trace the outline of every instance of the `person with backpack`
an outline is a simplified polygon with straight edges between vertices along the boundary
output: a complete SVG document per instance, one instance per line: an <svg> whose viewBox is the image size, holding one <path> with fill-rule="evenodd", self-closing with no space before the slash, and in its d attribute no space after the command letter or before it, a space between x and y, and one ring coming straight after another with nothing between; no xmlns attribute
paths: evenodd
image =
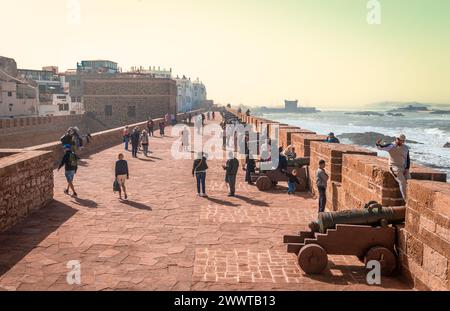
<svg viewBox="0 0 450 311"><path fill-rule="evenodd" d="M139 146L140 140L140 135L139 131L137 127L136 126L133 130L133 132L131 135L132 153L133 158L137 158L137 154Z"/></svg>
<svg viewBox="0 0 450 311"><path fill-rule="evenodd" d="M127 200L127 196L125 182L129 178L129 174L128 165L126 160L124 160L124 156L121 152L118 156L118 161L116 161L115 168L115 174L116 180L119 184L118 193L119 191L119 198L122 199L121 190L123 190L125 200Z"/></svg>
<svg viewBox="0 0 450 311"><path fill-rule="evenodd" d="M197 159L194 160L192 172L192 177L196 176L197 186L197 190L198 194L197 195L201 197L207 197L206 192L206 171L208 167L206 160L207 160L205 155L202 151L197 154Z"/></svg>
<svg viewBox="0 0 450 311"><path fill-rule="evenodd" d="M144 155L147 157L148 155L149 140L149 136L146 130L144 129L141 134L141 136L140 140L143 150Z"/></svg>
<svg viewBox="0 0 450 311"><path fill-rule="evenodd" d="M65 168L65 175L68 185L66 189L64 189L64 194L69 194L69 190L70 188L73 192L73 196L77 198L77 194L76 192L73 184L73 180L78 168L78 164L77 163L79 159L79 158L72 150L72 145L68 144L65 144L64 147L65 153L59 165L58 170L58 172L63 165Z"/></svg>

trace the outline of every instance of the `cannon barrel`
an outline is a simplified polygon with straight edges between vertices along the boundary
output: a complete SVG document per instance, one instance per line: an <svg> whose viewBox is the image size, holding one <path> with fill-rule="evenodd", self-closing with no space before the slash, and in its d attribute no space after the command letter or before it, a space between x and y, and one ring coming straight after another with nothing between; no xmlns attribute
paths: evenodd
<svg viewBox="0 0 450 311"><path fill-rule="evenodd" d="M336 212L325 212L319 213L318 221L310 224L311 231L325 233L327 229L332 229L338 224L361 225L371 225L369 226L379 225L383 223L391 224L404 222L406 208L405 206L391 207L383 207L378 204L373 204L362 209L355 209Z"/></svg>

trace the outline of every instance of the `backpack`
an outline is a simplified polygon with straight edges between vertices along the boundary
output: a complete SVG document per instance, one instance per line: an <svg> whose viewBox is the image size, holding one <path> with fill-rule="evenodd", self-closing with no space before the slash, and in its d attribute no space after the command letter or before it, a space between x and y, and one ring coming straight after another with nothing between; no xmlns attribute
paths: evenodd
<svg viewBox="0 0 450 311"><path fill-rule="evenodd" d="M77 158L76 156L72 151L69 155L69 162L70 166L75 167L77 167Z"/></svg>

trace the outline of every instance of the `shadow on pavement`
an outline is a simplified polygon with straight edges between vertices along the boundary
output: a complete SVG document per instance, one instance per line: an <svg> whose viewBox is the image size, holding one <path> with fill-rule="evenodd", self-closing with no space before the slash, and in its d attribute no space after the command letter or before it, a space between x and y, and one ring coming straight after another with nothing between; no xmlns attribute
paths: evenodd
<svg viewBox="0 0 450 311"><path fill-rule="evenodd" d="M59 201L53 201L46 206L35 212L8 230L0 234L0 277L7 272L13 267L50 235L75 214L77 210Z"/></svg>
<svg viewBox="0 0 450 311"><path fill-rule="evenodd" d="M151 157L146 158L142 158L138 157L138 160L148 162L156 162L154 160L150 159Z"/></svg>
<svg viewBox="0 0 450 311"><path fill-rule="evenodd" d="M239 206L241 205L237 204L227 201L210 197L205 197L207 200L212 202L216 204L228 206L232 206L234 207Z"/></svg>
<svg viewBox="0 0 450 311"><path fill-rule="evenodd" d="M269 207L269 204L267 202L250 198L240 195L236 195L235 197L242 200L251 205L262 206Z"/></svg>
<svg viewBox="0 0 450 311"><path fill-rule="evenodd" d="M367 273L364 266L354 265L347 265L335 264L330 261L329 265L325 271L321 274L315 274L307 275L310 279L322 282L331 284L344 285L350 285L367 284L366 277ZM386 288L403 290L410 289L407 285L399 281L395 274L389 277L386 276L381 278L381 285L372 285L372 286L386 289ZM340 272L339 275L332 274L331 270Z"/></svg>
<svg viewBox="0 0 450 311"><path fill-rule="evenodd" d="M83 199L78 197L74 197L74 203L78 205L90 208L97 208L98 206L98 204L94 201L87 199Z"/></svg>
<svg viewBox="0 0 450 311"><path fill-rule="evenodd" d="M139 209L144 210L152 211L152 208L149 206L142 203L137 202L129 200L121 200L121 203L125 205L131 206L131 207Z"/></svg>

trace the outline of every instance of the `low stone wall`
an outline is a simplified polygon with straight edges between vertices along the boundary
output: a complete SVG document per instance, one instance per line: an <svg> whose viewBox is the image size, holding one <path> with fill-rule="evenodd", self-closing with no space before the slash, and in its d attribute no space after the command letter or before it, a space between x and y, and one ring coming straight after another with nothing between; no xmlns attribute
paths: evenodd
<svg viewBox="0 0 450 311"><path fill-rule="evenodd" d="M53 199L53 169L51 153L43 151L32 151L12 153L8 151L0 150L0 153L8 155L0 158L0 232L7 230L30 213L44 206Z"/></svg>
<svg viewBox="0 0 450 311"><path fill-rule="evenodd" d="M76 126L84 133L87 131L84 115L69 115L70 116L34 117L7 119L0 119L0 148L22 148L45 143L56 140L62 136L62 134L66 132L69 127Z"/></svg>
<svg viewBox="0 0 450 311"><path fill-rule="evenodd" d="M308 132L307 134L303 133L292 133L291 136L292 145L295 147L296 151L298 157L302 157L309 158L310 156L310 146L311 142L316 141L320 141L322 142L326 140L327 136L325 135L309 134Z"/></svg>
<svg viewBox="0 0 450 311"><path fill-rule="evenodd" d="M414 180L409 182L408 196L405 226L399 226L397 231L399 243L399 259L402 275L416 288L420 290L450 290L450 185L447 183L428 181L420 181Z"/></svg>

